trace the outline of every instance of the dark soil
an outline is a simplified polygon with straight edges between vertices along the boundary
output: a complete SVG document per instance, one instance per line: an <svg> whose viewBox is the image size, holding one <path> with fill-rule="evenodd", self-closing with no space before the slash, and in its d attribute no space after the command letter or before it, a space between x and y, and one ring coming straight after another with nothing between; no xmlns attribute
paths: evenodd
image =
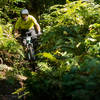
<svg viewBox="0 0 100 100"><path fill-rule="evenodd" d="M11 94L14 92L19 88L21 87L21 86L18 81L14 81L14 83L11 83L7 80L0 80L0 100L24 100L23 98L19 99L18 99L18 95Z"/></svg>

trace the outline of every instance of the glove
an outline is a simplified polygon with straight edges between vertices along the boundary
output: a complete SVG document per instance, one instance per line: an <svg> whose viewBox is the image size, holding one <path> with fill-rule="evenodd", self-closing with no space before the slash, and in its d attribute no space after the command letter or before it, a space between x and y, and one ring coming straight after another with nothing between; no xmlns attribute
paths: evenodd
<svg viewBox="0 0 100 100"><path fill-rule="evenodd" d="M42 34L43 33L39 31L37 35L37 36L41 36Z"/></svg>
<svg viewBox="0 0 100 100"><path fill-rule="evenodd" d="M24 33L26 34L24 35L31 35L31 32L29 31Z"/></svg>

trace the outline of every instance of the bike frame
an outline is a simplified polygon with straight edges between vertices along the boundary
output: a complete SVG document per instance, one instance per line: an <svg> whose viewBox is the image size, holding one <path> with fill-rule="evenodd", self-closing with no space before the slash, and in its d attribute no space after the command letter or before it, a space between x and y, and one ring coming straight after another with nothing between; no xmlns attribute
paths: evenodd
<svg viewBox="0 0 100 100"><path fill-rule="evenodd" d="M27 50L26 54L27 52L28 60L32 61L35 60L34 51L32 40L32 36L28 34L27 34L25 38L26 46Z"/></svg>
<svg viewBox="0 0 100 100"><path fill-rule="evenodd" d="M27 35L26 38L26 44L27 48L31 46L33 47L32 38L32 37Z"/></svg>

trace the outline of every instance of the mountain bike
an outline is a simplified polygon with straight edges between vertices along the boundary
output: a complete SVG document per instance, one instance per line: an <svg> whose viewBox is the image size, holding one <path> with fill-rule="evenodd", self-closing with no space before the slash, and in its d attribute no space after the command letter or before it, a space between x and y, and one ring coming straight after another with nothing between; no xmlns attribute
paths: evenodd
<svg viewBox="0 0 100 100"><path fill-rule="evenodd" d="M24 41L26 45L25 49L26 47L26 55L28 60L31 61L35 60L35 54L34 47L32 42L32 38L31 34L26 34L25 39L24 37Z"/></svg>

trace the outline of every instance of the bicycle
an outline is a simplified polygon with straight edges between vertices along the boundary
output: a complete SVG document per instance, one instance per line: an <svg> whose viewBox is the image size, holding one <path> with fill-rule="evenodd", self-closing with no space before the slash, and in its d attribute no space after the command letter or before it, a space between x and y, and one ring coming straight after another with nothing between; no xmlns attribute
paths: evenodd
<svg viewBox="0 0 100 100"><path fill-rule="evenodd" d="M34 47L32 42L32 38L31 34L26 34L26 35L23 41L25 42L26 46L26 53L29 61L31 61L35 60L35 54Z"/></svg>

